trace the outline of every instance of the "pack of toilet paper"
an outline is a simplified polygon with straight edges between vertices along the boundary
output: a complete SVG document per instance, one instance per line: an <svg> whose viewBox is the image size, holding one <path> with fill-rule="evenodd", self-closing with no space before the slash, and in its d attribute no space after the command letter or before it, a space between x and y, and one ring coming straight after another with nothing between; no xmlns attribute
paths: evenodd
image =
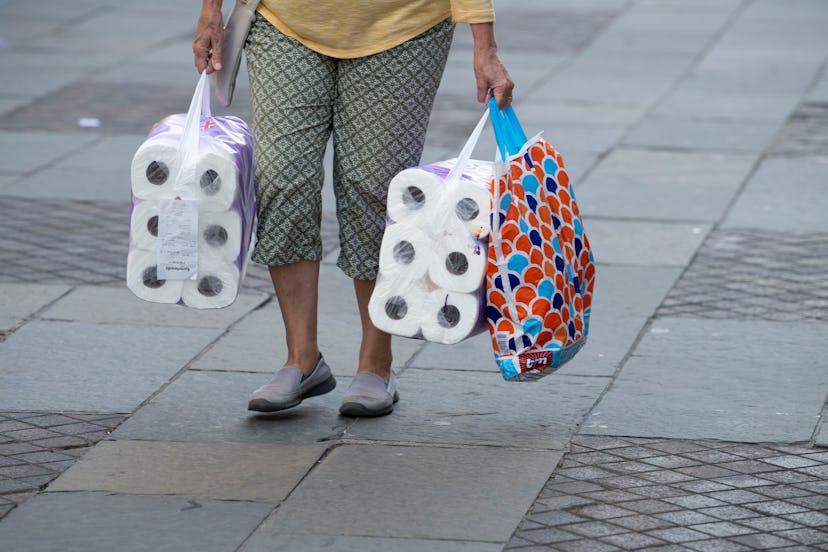
<svg viewBox="0 0 828 552"><path fill-rule="evenodd" d="M148 301L162 303L180 303L193 308L220 308L230 305L235 300L246 269L255 220L255 202L252 135L244 120L230 116L213 117L209 113L209 96L198 118L196 145L188 144L185 135L193 133L192 114L174 114L156 123L134 156L131 169L132 203L130 218L130 248L127 261L127 286L136 296Z"/></svg>
<svg viewBox="0 0 828 552"><path fill-rule="evenodd" d="M446 344L452 344L486 330L485 305L485 283L491 210L491 187L494 171L493 163L463 158L453 159L407 169L398 174L389 185L387 208L388 223L382 241L377 282L369 304L369 313L375 326L388 333Z"/></svg>

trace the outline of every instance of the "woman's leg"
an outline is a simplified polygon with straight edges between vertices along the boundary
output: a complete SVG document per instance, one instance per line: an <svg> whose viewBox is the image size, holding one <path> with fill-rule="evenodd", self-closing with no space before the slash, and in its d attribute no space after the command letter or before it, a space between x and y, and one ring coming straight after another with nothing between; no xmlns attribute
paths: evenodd
<svg viewBox="0 0 828 552"><path fill-rule="evenodd" d="M334 110L334 183L340 227L341 250L338 262L340 268L353 279L362 320L362 336L358 372L374 372L388 382L392 357L390 336L375 327L368 316L367 307L377 274L380 244L384 230L388 183L401 170L418 164L422 152L428 120L449 50L453 33L453 25L446 21L401 45L379 54L351 60L339 60L337 88L338 95Z"/></svg>
<svg viewBox="0 0 828 552"><path fill-rule="evenodd" d="M364 280L354 279L354 285L361 321L362 337L358 363L358 371L373 372L388 382L390 374L390 369L392 361L391 335L376 328L372 322L368 313L368 304L375 285L375 280Z"/></svg>
<svg viewBox="0 0 828 552"><path fill-rule="evenodd" d="M306 376L313 371L319 359L317 339L317 316L319 261L322 255L320 232L321 212L321 190L324 179L322 160L331 129L336 75L336 61L308 49L295 40L282 34L261 16L257 16L249 35L246 52L252 92L256 154L257 204L258 217L257 242L253 257L256 262L268 265L286 329L287 365L299 367Z"/></svg>
<svg viewBox="0 0 828 552"><path fill-rule="evenodd" d="M286 332L287 358L285 365L298 366L306 376L315 369L320 354L317 341L317 320L319 261L300 261L282 266L270 266L269 270L279 304Z"/></svg>

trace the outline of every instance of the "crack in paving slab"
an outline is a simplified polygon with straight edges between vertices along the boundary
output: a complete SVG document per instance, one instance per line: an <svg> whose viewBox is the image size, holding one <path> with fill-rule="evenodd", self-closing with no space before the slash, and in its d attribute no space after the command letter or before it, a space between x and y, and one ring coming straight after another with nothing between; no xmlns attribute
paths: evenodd
<svg viewBox="0 0 828 552"><path fill-rule="evenodd" d="M95 413L0 412L0 519L17 506L38 493L96 444L110 434L112 430L123 422L126 416L117 414Z"/></svg>
<svg viewBox="0 0 828 552"><path fill-rule="evenodd" d="M567 552L584 551L646 550L741 551L794 547L798 550L824 550L828 540L828 449L785 445L757 445L712 441L576 436L571 443L571 447L506 546L504 550L558 550Z"/></svg>

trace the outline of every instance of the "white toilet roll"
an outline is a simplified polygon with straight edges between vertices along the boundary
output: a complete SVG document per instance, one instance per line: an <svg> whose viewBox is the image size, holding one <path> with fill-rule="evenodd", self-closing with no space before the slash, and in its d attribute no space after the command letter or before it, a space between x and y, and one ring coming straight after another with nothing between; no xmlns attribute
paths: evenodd
<svg viewBox="0 0 828 552"><path fill-rule="evenodd" d="M397 223L405 221L424 228L423 224L429 225L432 219L434 206L442 191L442 179L435 174L416 168L412 168L401 171L393 178L389 185L387 204L388 216Z"/></svg>
<svg viewBox="0 0 828 552"><path fill-rule="evenodd" d="M156 251L158 239L158 217L159 201L142 201L136 203L132 211L130 222L130 240L133 246L137 248L149 251Z"/></svg>
<svg viewBox="0 0 828 552"><path fill-rule="evenodd" d="M472 292L480 288L483 283L487 267L487 250L479 244L468 234L462 233L458 234L445 234L438 242L429 267L429 277L438 287L457 292Z"/></svg>
<svg viewBox="0 0 828 552"><path fill-rule="evenodd" d="M447 195L448 212L452 222L446 226L448 230L457 232L459 230L485 237L490 233L491 197L489 189L462 179Z"/></svg>
<svg viewBox="0 0 828 552"><path fill-rule="evenodd" d="M200 208L204 211L223 211L228 209L232 206L238 192L238 169L233 159L213 153L206 153L199 157L196 167L196 181L193 187L196 197L200 202Z"/></svg>
<svg viewBox="0 0 828 552"><path fill-rule="evenodd" d="M144 142L133 157L131 172L131 181L133 194L138 198L146 200L155 200L165 198L174 198L175 194L173 190L175 177L178 173L179 167L179 161L177 152L178 144L174 141L166 139L157 139Z"/></svg>
<svg viewBox="0 0 828 552"><path fill-rule="evenodd" d="M439 289L429 293L426 302L426 309L421 324L422 335L428 341L446 344L453 344L479 332L485 327L483 304L480 294L474 294L460 293Z"/></svg>
<svg viewBox="0 0 828 552"><path fill-rule="evenodd" d="M199 230L198 245L200 254L215 254L229 261L236 261L242 249L243 232L241 216L237 212L231 211L224 212L208 212L200 213L199 220Z"/></svg>
<svg viewBox="0 0 828 552"><path fill-rule="evenodd" d="M200 309L217 308L225 307L233 303L238 293L240 281L240 273L235 263L227 260L219 255L206 253L199 251L198 272L196 280L187 280L183 282L182 299L186 306Z"/></svg>
<svg viewBox="0 0 828 552"><path fill-rule="evenodd" d="M423 232L415 227L409 222L392 224L386 227L381 246L379 264L379 269L385 277L393 280L399 283L398 287L406 287L407 283L420 278L427 272L434 252L434 242Z"/></svg>
<svg viewBox="0 0 828 552"><path fill-rule="evenodd" d="M182 281L164 280L157 280L157 252L134 249L128 253L127 268L127 286L136 296L147 301L159 303L177 303L182 295Z"/></svg>
<svg viewBox="0 0 828 552"><path fill-rule="evenodd" d="M385 332L406 337L414 337L419 333L424 304L427 295L421 285L414 284L404 291L395 288L386 281L379 280L369 302L369 314L374 325Z"/></svg>

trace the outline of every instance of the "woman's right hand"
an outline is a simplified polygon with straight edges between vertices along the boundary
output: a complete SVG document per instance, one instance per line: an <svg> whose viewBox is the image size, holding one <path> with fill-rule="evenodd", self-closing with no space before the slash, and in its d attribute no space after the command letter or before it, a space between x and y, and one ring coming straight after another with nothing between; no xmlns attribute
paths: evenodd
<svg viewBox="0 0 828 552"><path fill-rule="evenodd" d="M194 64L200 74L206 69L208 74L221 70L222 66L222 47L224 30L221 10L222 0L204 0L198 21L193 44Z"/></svg>

